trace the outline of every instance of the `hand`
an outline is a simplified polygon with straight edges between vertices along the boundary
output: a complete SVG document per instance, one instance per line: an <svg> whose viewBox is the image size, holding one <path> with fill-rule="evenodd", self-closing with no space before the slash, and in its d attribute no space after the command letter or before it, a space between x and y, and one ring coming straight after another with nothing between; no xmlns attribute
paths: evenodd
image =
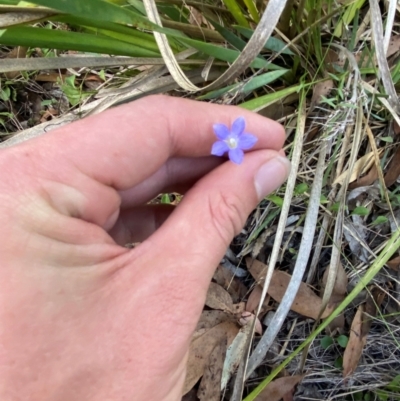
<svg viewBox="0 0 400 401"><path fill-rule="evenodd" d="M207 289L214 271L235 234L239 233L248 215L262 198L280 185L287 177L289 164L279 152L284 142L284 131L280 125L253 113L235 107L215 105L156 95L80 121L14 147L0 150L0 283L0 400L5 401L60 401L180 400L185 374L185 363L191 336L203 307ZM247 130L259 137L256 147L245 155L244 162L239 166L223 159L210 156L211 145L215 140L212 129L214 123L229 124L241 114L247 119ZM159 193L171 191L186 193L178 207L145 204ZM123 247L128 242L142 242L133 249Z"/></svg>

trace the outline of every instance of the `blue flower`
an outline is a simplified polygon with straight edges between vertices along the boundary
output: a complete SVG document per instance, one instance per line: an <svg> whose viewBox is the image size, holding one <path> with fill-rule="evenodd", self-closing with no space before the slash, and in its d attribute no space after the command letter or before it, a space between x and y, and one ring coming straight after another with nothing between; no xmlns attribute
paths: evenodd
<svg viewBox="0 0 400 401"><path fill-rule="evenodd" d="M231 130L224 124L214 124L213 129L215 134L219 140L212 145L211 154L217 156L221 156L227 152L231 161L237 164L241 164L243 160L244 156L243 150L247 150L252 148L259 139L253 135L248 133L244 133L245 125L245 121L244 117L239 117L233 122Z"/></svg>

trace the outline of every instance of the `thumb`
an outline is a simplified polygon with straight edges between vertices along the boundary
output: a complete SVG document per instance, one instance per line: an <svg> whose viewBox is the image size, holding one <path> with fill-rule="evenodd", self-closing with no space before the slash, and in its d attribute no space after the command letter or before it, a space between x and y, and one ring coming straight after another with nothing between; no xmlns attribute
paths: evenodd
<svg viewBox="0 0 400 401"><path fill-rule="evenodd" d="M260 150L247 153L242 164L238 165L228 161L205 176L185 195L182 201L164 224L149 239L152 257L158 254L168 268L178 270L168 272L168 276L184 278L196 283L197 290L203 292L208 286L215 269L221 260L234 236L239 233L244 225L249 214L265 196L280 186L286 179L290 170L290 162L278 152L271 150Z"/></svg>

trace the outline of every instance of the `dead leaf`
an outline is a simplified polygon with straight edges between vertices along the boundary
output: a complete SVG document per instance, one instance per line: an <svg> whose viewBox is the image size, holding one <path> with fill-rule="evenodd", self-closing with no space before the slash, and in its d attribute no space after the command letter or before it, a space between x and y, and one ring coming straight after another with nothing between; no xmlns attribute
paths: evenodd
<svg viewBox="0 0 400 401"><path fill-rule="evenodd" d="M371 151L356 161L350 175L349 183L354 181L358 179L362 175L368 172L374 163L374 153L375 152ZM348 174L348 169L341 174L334 180L333 184L338 184L343 185ZM381 153L381 151L378 152Z"/></svg>
<svg viewBox="0 0 400 401"><path fill-rule="evenodd" d="M393 55L400 50L400 35L395 35L391 37L386 55L387 58Z"/></svg>
<svg viewBox="0 0 400 401"><path fill-rule="evenodd" d="M196 389L192 389L186 394L182 397L181 401L198 401L197 393Z"/></svg>
<svg viewBox="0 0 400 401"><path fill-rule="evenodd" d="M183 392L185 394L194 386L204 373L204 370L207 364L211 353L218 342L226 336L228 346L231 344L239 331L239 328L237 324L232 322L224 322L212 328L202 335L191 342L189 349L189 355L187 363L187 369Z"/></svg>
<svg viewBox="0 0 400 401"><path fill-rule="evenodd" d="M333 80L329 79L328 80L322 81L316 84L313 89L313 93L310 106L311 111L315 106L320 104L322 100L322 98L329 94L333 87L334 87L334 83Z"/></svg>
<svg viewBox="0 0 400 401"><path fill-rule="evenodd" d="M245 285L237 278L231 270L221 265L219 265L216 270L214 274L213 279L216 283L223 287L231 296L233 302L237 302L245 297L247 293L247 289Z"/></svg>
<svg viewBox="0 0 400 401"><path fill-rule="evenodd" d="M218 310L210 310L208 311L203 311L200 318L196 328L196 331L204 329L210 329L215 326L222 323L227 321L234 322L235 320L234 316L222 311Z"/></svg>
<svg viewBox="0 0 400 401"><path fill-rule="evenodd" d="M346 377L353 373L357 366L367 339L366 335L362 335L363 333L363 321L365 317L364 312L365 304L360 305L354 318L351 327L350 333L349 340L344 353L343 358L343 377Z"/></svg>
<svg viewBox="0 0 400 401"><path fill-rule="evenodd" d="M278 401L282 399L287 393L291 392L296 385L303 379L305 375L297 375L293 376L286 376L275 380L269 383L261 392L255 399L255 401Z"/></svg>
<svg viewBox="0 0 400 401"><path fill-rule="evenodd" d="M250 321L251 323L255 317L255 315L254 314L250 312L244 311L242 315L239 320L239 324L242 326L248 325ZM255 332L261 335L262 333L262 326L260 321L257 317L255 325Z"/></svg>
<svg viewBox="0 0 400 401"><path fill-rule="evenodd" d="M344 296L347 292L348 282L348 278L346 273L341 263L339 263L338 269L332 294L338 295L342 295ZM321 291L322 294L324 290L326 285L326 284L329 272L329 268L327 268L324 273L322 280Z"/></svg>
<svg viewBox="0 0 400 401"><path fill-rule="evenodd" d="M388 166L387 171L384 178L386 186L388 187L395 183L400 174L400 146L399 144L394 155Z"/></svg>
<svg viewBox="0 0 400 401"><path fill-rule="evenodd" d="M386 294L376 286L371 291L371 295L368 296L365 304L360 305L353 320L350 333L349 341L346 347L343 358L343 377L346 377L353 373L357 366L363 350L366 344L372 321L371 317L376 317L377 309L381 304Z"/></svg>
<svg viewBox="0 0 400 401"><path fill-rule="evenodd" d="M227 348L227 338L225 335L215 346L210 355L208 363L204 371L204 374L202 379L198 390L197 395L200 401L219 401L221 392L221 383L222 375Z"/></svg>
<svg viewBox="0 0 400 401"><path fill-rule="evenodd" d="M233 313L233 302L231 297L228 292L219 285L215 283L211 282L207 294L205 304L209 307L213 309L217 309Z"/></svg>
<svg viewBox="0 0 400 401"><path fill-rule="evenodd" d="M262 288L260 285L256 285L258 286L255 286L252 292L251 292L247 301L245 310L253 313L257 310L259 303L261 299L262 292ZM260 311L259 318L263 318L261 317L267 312L272 309L271 306L268 305L270 301L270 297L267 293L267 295L264 300L263 304Z"/></svg>
<svg viewBox="0 0 400 401"><path fill-rule="evenodd" d="M248 338L250 334L252 323L250 320L247 325L241 328L237 335L233 341L229 346L227 351L222 375L221 386L221 390L225 389L226 385L227 385L230 378L238 367L245 351Z"/></svg>
<svg viewBox="0 0 400 401"><path fill-rule="evenodd" d="M400 256L398 256L387 262L388 267L393 270L398 271L400 267Z"/></svg>
<svg viewBox="0 0 400 401"><path fill-rule="evenodd" d="M245 302L239 302L241 303L234 304L233 307L233 312L235 316L240 317L245 311Z"/></svg>
<svg viewBox="0 0 400 401"><path fill-rule="evenodd" d="M372 185L378 178L378 171L375 164L374 164L366 175L349 184L349 188L350 190L361 187Z"/></svg>
<svg viewBox="0 0 400 401"><path fill-rule="evenodd" d="M317 319L322 305L322 299L317 295L314 292L308 285L302 282L297 293L294 301L291 307L292 310L302 315L315 319ZM291 277L289 274L281 271L275 270L268 290L269 295L277 302L281 302L286 291ZM252 275L258 282L261 280L261 285L264 280L266 272L266 265L256 260L251 260L250 258L246 260L248 269ZM331 314L333 306L328 306L321 317L324 318Z"/></svg>

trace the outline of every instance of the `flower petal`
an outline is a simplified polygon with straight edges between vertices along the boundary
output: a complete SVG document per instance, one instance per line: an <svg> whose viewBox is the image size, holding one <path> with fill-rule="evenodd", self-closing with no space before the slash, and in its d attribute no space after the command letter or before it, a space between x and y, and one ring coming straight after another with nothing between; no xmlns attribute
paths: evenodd
<svg viewBox="0 0 400 401"><path fill-rule="evenodd" d="M222 156L225 152L229 151L229 148L226 142L222 141L217 141L212 145L211 154L217 156Z"/></svg>
<svg viewBox="0 0 400 401"><path fill-rule="evenodd" d="M258 138L251 134L245 133L241 135L238 140L238 146L240 149L247 150L252 148L258 140Z"/></svg>
<svg viewBox="0 0 400 401"><path fill-rule="evenodd" d="M226 125L222 124L214 124L213 127L214 132L218 139L223 140L224 140L230 135L230 131L228 127Z"/></svg>
<svg viewBox="0 0 400 401"><path fill-rule="evenodd" d="M239 117L233 122L231 131L233 136L238 137L242 135L245 128L245 121L244 117Z"/></svg>
<svg viewBox="0 0 400 401"><path fill-rule="evenodd" d="M237 164L241 164L243 160L244 156L244 152L240 149L238 148L234 148L236 149L230 149L229 152L229 157L231 161Z"/></svg>

